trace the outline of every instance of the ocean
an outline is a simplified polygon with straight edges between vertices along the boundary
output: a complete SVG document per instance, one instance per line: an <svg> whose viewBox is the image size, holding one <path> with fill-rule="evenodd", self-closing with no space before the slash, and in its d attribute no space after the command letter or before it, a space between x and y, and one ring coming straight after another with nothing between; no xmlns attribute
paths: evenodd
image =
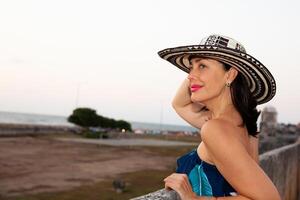
<svg viewBox="0 0 300 200"><path fill-rule="evenodd" d="M61 116L50 115L32 114L23 113L11 112L6 112L0 111L0 123L24 124L43 125L51 125L56 126L54 125L63 126L73 126L75 125L67 121L67 117ZM145 130L150 130L154 132L165 131L179 131L194 132L198 130L190 126L174 125L170 124L148 123L144 122L128 121L131 123L133 131L134 130L140 129Z"/></svg>

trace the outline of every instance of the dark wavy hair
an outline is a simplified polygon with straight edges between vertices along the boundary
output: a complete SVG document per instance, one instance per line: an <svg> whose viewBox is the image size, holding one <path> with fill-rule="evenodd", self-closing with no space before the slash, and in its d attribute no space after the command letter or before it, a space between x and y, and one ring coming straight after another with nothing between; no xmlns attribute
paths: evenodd
<svg viewBox="0 0 300 200"><path fill-rule="evenodd" d="M259 133L257 126L257 120L261 112L257 110L257 102L255 98L254 98L252 94L245 78L239 71L238 74L235 78L230 87L231 95L234 107L235 107L241 116L243 121L239 126L241 127L245 125L246 125L247 130L249 135L253 136L257 138L257 136ZM228 64L221 61L217 61L221 63L222 63L225 71L228 71L232 66ZM189 58L190 63L193 58L207 58L200 56L196 55L193 55L189 56ZM203 109L207 109L205 106Z"/></svg>
<svg viewBox="0 0 300 200"><path fill-rule="evenodd" d="M257 102L255 98L254 98L252 94L245 78L239 71L238 74L234 80L231 84L230 88L232 100L235 107L241 116L243 120L242 126L246 125L247 131L248 129L248 134L253 136L256 137L259 133L257 126L257 120L261 112L257 110ZM221 62L223 64L225 72L226 71L228 71L232 66L228 64Z"/></svg>

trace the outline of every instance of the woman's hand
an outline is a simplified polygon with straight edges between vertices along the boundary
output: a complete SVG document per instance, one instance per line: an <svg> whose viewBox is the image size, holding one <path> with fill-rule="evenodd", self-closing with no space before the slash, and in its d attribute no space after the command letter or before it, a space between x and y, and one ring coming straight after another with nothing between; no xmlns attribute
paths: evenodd
<svg viewBox="0 0 300 200"><path fill-rule="evenodd" d="M188 177L186 174L174 173L164 179L165 185L165 189L169 190L172 189L174 190L180 195L181 199L182 200L192 200L196 199L197 195L192 191L192 188L189 182Z"/></svg>
<svg viewBox="0 0 300 200"><path fill-rule="evenodd" d="M175 110L178 115L183 119L194 127L200 129L203 125L206 122L211 119L212 115L211 111L207 110L205 106L205 105L200 102L192 102L191 97L190 87L190 83L189 79L185 79L179 88L172 102L172 106Z"/></svg>

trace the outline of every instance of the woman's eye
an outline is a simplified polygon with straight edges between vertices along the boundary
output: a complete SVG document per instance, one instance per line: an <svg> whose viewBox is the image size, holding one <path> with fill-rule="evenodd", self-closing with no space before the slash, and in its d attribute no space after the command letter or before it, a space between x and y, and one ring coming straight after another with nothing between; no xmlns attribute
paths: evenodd
<svg viewBox="0 0 300 200"><path fill-rule="evenodd" d="M201 65L200 63L199 68L205 68L206 66L202 64Z"/></svg>

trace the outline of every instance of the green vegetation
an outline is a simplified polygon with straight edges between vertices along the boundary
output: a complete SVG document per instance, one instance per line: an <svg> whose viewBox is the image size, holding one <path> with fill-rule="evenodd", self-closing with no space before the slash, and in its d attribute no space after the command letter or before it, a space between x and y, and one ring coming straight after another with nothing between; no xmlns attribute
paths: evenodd
<svg viewBox="0 0 300 200"><path fill-rule="evenodd" d="M132 131L130 123L126 121L122 120L117 120L110 118L105 117L97 114L95 110L88 108L76 108L73 112L68 118L68 122L74 123L78 125L86 128L91 127L112 128L110 129L124 129L128 131Z"/></svg>

